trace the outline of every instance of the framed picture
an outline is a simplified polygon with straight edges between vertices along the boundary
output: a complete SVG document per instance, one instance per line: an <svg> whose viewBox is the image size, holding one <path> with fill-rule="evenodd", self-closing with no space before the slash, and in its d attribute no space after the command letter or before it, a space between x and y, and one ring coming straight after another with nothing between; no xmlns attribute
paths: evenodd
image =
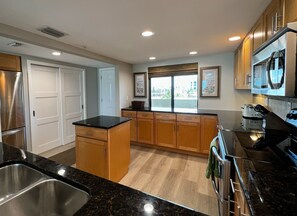
<svg viewBox="0 0 297 216"><path fill-rule="evenodd" d="M219 75L220 71L220 66L214 66L210 67L206 67L200 68L200 97L219 97L219 93L220 87L219 85L220 79Z"/></svg>
<svg viewBox="0 0 297 216"><path fill-rule="evenodd" d="M146 97L146 72L142 72L140 73L134 73L134 97Z"/></svg>

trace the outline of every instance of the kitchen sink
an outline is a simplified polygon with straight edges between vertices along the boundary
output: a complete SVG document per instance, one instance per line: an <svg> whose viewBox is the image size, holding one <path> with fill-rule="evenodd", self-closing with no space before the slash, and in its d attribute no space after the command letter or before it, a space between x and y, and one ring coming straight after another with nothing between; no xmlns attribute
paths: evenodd
<svg viewBox="0 0 297 216"><path fill-rule="evenodd" d="M13 165L8 165L4 167L0 168L0 201L11 196L17 192L31 185L41 179L42 179L43 175L42 173L36 170L22 164L11 164Z"/></svg>
<svg viewBox="0 0 297 216"><path fill-rule="evenodd" d="M88 200L89 195L85 192L81 190L76 188L57 180L49 179L50 180L45 180L28 190L20 194L9 201L0 206L1 215L13 215L24 216L28 215L32 216L43 215L72 215L85 204Z"/></svg>
<svg viewBox="0 0 297 216"><path fill-rule="evenodd" d="M89 199L89 194L82 190L60 180L53 178L23 164L13 164L0 168L0 215L14 215L23 216L28 215L32 216L37 215L48 215L52 216L59 215L72 215L84 205Z"/></svg>

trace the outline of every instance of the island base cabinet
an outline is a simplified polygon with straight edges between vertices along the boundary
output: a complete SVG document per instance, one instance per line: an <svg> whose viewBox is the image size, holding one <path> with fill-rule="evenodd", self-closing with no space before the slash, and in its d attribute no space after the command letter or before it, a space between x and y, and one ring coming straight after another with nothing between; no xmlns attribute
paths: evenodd
<svg viewBox="0 0 297 216"><path fill-rule="evenodd" d="M77 168L82 170L93 174L110 180L116 182L118 182L127 174L130 161L130 121L122 123L109 129L96 128L92 127L78 126L76 124L76 164Z"/></svg>
<svg viewBox="0 0 297 216"><path fill-rule="evenodd" d="M107 161L106 146L106 142L98 140L88 138L80 137L76 137L76 167L79 169L98 176L105 178L107 178Z"/></svg>

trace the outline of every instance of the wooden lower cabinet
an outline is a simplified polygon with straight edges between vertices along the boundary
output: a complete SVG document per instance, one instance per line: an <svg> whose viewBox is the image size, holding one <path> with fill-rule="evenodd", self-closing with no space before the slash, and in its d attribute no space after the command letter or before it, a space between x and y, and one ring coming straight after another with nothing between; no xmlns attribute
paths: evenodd
<svg viewBox="0 0 297 216"><path fill-rule="evenodd" d="M130 125L130 139L131 141L135 141L136 143L137 139L137 126L136 111L124 111L123 109L122 114L122 116L125 117L131 118Z"/></svg>
<svg viewBox="0 0 297 216"><path fill-rule="evenodd" d="M176 121L172 121L156 120L155 123L155 144L161 146L172 148L176 148Z"/></svg>
<svg viewBox="0 0 297 216"><path fill-rule="evenodd" d="M119 182L127 173L130 162L130 121L122 123L109 129L98 128L94 127L89 127L77 125L75 126L76 136L76 167L79 169L110 180L115 182Z"/></svg>
<svg viewBox="0 0 297 216"><path fill-rule="evenodd" d="M244 215L245 216L249 216L251 215L248 204L245 197L244 193L239 182L240 182L239 178L238 177L237 173L236 173L234 186L235 191L234 196L234 203L235 201L234 210L234 215L236 216L240 216Z"/></svg>
<svg viewBox="0 0 297 216"><path fill-rule="evenodd" d="M200 148L200 136L201 138L200 131L200 123L184 122L177 122L177 148L182 150L194 152L199 152Z"/></svg>
<svg viewBox="0 0 297 216"><path fill-rule="evenodd" d="M150 119L137 119L137 142L148 144L154 144L154 121Z"/></svg>
<svg viewBox="0 0 297 216"><path fill-rule="evenodd" d="M209 153L209 149L210 143L213 139L213 138L217 136L218 132L217 125L218 123L217 116L206 115L202 115L201 118L201 143L199 152L204 154L208 154Z"/></svg>
<svg viewBox="0 0 297 216"><path fill-rule="evenodd" d="M83 170L92 174L100 176L104 178L107 178L107 158L106 147L107 143L99 140L81 137L77 137L76 140L76 167L81 170Z"/></svg>

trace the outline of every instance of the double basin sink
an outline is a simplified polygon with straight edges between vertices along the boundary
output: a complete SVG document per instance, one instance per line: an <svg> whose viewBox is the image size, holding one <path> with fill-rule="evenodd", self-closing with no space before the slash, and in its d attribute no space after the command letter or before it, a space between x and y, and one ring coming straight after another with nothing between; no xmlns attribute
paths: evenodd
<svg viewBox="0 0 297 216"><path fill-rule="evenodd" d="M89 199L89 195L84 191L68 184L60 180L50 177L35 169L23 164L12 164L0 168L0 215L14 215L23 216L28 215L32 216L39 215L72 215L80 209Z"/></svg>

